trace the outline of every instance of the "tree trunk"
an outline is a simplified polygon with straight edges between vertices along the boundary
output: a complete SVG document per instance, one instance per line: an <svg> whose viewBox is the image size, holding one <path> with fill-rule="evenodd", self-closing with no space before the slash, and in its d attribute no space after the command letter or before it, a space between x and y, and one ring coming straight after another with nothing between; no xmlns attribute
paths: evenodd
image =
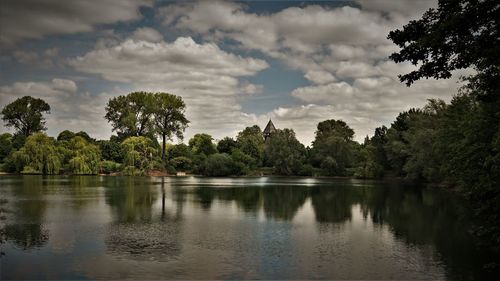
<svg viewBox="0 0 500 281"><path fill-rule="evenodd" d="M166 134L163 133L162 136L163 140L162 147L162 158L163 162L165 162L166 154L165 156L166 144Z"/></svg>

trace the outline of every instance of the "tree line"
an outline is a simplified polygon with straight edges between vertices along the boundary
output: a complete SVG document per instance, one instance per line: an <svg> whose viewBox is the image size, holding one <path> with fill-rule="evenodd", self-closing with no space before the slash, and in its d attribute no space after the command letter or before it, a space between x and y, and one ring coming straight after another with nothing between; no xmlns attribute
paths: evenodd
<svg viewBox="0 0 500 281"><path fill-rule="evenodd" d="M178 171L211 176L254 175L264 173L282 175L299 175L352 176L358 162L356 156L361 146L352 140L354 133L343 121L329 120L319 123L317 137L312 147L306 147L298 141L292 129L277 130L265 141L260 127L256 125L243 129L235 138L227 137L215 142L211 135L204 133L195 134L187 143L168 144L166 140L171 140L175 136L182 141L184 131L189 123L184 114L185 105L181 97L165 93L134 92L129 94L110 99L107 104L105 117L111 124L115 133L109 140L97 140L92 138L85 132L62 131L55 139L45 134L45 114L50 112L50 105L41 99L26 96L18 99L4 107L1 113L6 126L14 128L15 134L4 133L0 137L1 146L0 157L3 171L31 174L79 174L120 173L128 175L143 175L155 170L162 170L172 174Z"/></svg>
<svg viewBox="0 0 500 281"><path fill-rule="evenodd" d="M2 147L0 159L4 171L34 174L92 174L120 172L129 175L142 175L154 170L162 170L172 174L178 171L211 176L253 175L265 174L304 176L345 176L363 178L400 177L431 182L466 184L468 180L483 172L482 160L487 158L488 149L480 145L488 136L495 133L496 127L492 126L481 115L481 106L473 92L464 90L448 104L440 100L431 100L422 108L414 108L399 114L389 128L383 126L376 128L372 137L367 136L362 144L353 140L355 132L344 121L331 119L318 123L315 138L311 146L306 147L297 140L293 129L279 129L265 140L261 128L257 125L245 128L235 138L227 137L215 142L211 135L204 133L195 134L187 143L172 144L166 143L175 136L181 140L189 122L184 115L185 105L181 97L165 93L136 92L110 99L106 106L106 118L111 124L115 133L109 140L95 140L85 132L62 131L55 139L42 132L46 130L44 114L49 112L50 106L43 100L27 96L18 99L2 109L2 118L8 127L12 127L17 131L12 135L6 132L0 136Z"/></svg>

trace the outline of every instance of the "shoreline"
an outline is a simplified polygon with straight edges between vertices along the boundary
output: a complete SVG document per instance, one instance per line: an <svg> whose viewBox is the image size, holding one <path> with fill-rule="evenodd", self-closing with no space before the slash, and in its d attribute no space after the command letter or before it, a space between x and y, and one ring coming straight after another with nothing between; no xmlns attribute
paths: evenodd
<svg viewBox="0 0 500 281"><path fill-rule="evenodd" d="M347 180L352 179L361 180L398 181L413 182L418 183L419 181L407 179L400 177L367 178L361 178L349 176L311 176L289 175L276 175L272 174L254 175L230 176L207 176L199 174L191 174L179 175L164 173L153 173L142 175L126 175L119 173L114 173L106 174L102 173L96 174L48 174L26 173L14 173L0 172L0 176L21 176L28 175L51 176L95 176L118 177L118 176L125 177L176 177L180 178L187 177L214 178L261 178L265 177L288 178L306 178L329 179ZM435 187L441 187L445 186L445 185L434 183Z"/></svg>

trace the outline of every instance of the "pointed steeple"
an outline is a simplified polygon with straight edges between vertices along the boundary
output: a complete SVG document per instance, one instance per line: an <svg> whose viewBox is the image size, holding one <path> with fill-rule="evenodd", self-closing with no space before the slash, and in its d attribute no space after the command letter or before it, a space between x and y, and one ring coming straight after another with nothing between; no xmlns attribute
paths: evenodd
<svg viewBox="0 0 500 281"><path fill-rule="evenodd" d="M264 139L267 140L267 138L271 136L276 130L276 129L271 119L270 119L263 132Z"/></svg>

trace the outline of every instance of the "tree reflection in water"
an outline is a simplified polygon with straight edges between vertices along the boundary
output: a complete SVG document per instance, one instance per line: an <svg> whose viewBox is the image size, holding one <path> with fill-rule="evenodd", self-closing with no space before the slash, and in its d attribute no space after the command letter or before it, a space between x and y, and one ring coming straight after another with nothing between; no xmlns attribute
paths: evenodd
<svg viewBox="0 0 500 281"><path fill-rule="evenodd" d="M324 182L310 187L288 185L290 186L238 187L230 187L204 186L195 190L193 201L199 203L205 209L209 209L213 200L234 201L239 208L247 213L258 213L262 208L267 218L291 221L305 202L310 198L318 225L341 225L353 219L353 212L356 206L360 207L363 220L369 220L380 226L387 225L396 238L403 241L407 244L422 245L432 245L439 256L447 265L448 273L451 279L460 278L472 272L486 262L484 253L476 250L470 240L474 238L468 233L470 218L469 209L464 201L447 191L402 184L401 182L387 183L380 183L369 181L340 181L333 184Z"/></svg>
<svg viewBox="0 0 500 281"><path fill-rule="evenodd" d="M153 180L146 178L121 178L115 177L106 181L106 201L113 211L114 220L107 228L105 242L108 253L136 260L163 261L178 255L181 249L179 240L181 223L182 205L178 207L174 214L166 210L166 191L171 189L163 178L160 183L160 188ZM160 212L156 215L154 206L158 198L158 193L161 193Z"/></svg>
<svg viewBox="0 0 500 281"><path fill-rule="evenodd" d="M381 229L402 244L411 252L420 249L433 249L426 256L435 254L435 260L443 264L448 279L482 279L480 270L488 255L475 249L468 232L470 220L469 209L463 200L444 190L405 185L399 182L384 182L320 179L246 179L166 178L131 177L48 177L34 176L2 178L2 197L8 201L0 207L8 210L3 221L2 238L15 247L6 247L7 259L11 252L29 250L46 246L49 239L62 239L65 232L57 238L58 212L69 207L73 212L66 218L87 220L83 222L78 221L67 229L85 227L97 236L74 235L77 250L80 242L96 243L95 251L104 242L106 255L138 261L182 260L183 253L191 251L191 258L201 251L217 253L249 252L248 262L252 262L256 255L265 253L264 257L277 262L284 262L283 253L290 253L289 257L302 258L307 256L294 252L294 239L323 239L315 246L338 248L334 242L343 239L336 234L351 233L353 222L370 237L381 235L376 230ZM89 202L94 202L100 210L92 212ZM311 260L319 253L310 248ZM93 226L104 225L103 233ZM93 221L91 215L99 214L99 220ZM106 205L100 204L103 195ZM386 254L390 255L392 250L387 248ZM49 205L49 199L57 204ZM91 221L96 225L85 225Z"/></svg>
<svg viewBox="0 0 500 281"><path fill-rule="evenodd" d="M44 246L49 241L49 234L48 230L44 229L42 225L43 220L47 206L47 202L44 197L44 189L49 185L43 176L24 176L20 182L14 181L12 183L16 188L11 188L13 195L4 208L9 208L5 221L5 225L2 231L2 241L9 241L18 247L27 250Z"/></svg>

